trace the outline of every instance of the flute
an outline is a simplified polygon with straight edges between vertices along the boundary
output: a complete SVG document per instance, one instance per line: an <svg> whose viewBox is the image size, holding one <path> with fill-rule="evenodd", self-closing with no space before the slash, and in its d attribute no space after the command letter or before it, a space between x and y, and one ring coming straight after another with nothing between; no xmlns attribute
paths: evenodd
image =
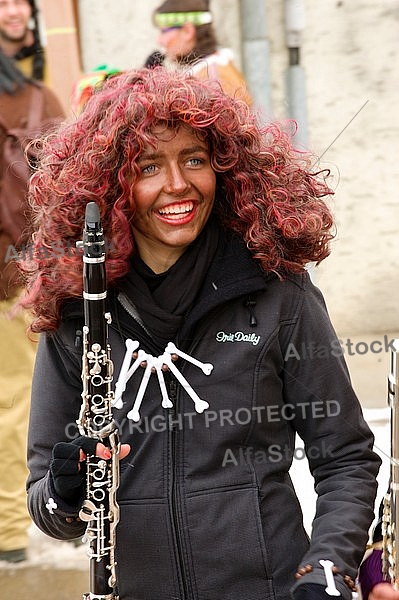
<svg viewBox="0 0 399 600"><path fill-rule="evenodd" d="M394 339L393 344L394 349L391 352L391 361L390 370L388 378L388 401L391 411L391 447L390 470L390 483L389 490L384 500L384 506L382 522L383 541L382 560L382 568L384 579L391 582L394 589L399 590L399 557L398 553L399 535L399 339Z"/></svg>
<svg viewBox="0 0 399 600"><path fill-rule="evenodd" d="M106 312L106 296L105 245L98 206L94 201L86 205L85 222L82 241L77 243L83 254L83 289L84 311L82 368L82 380L83 384L82 403L78 423L80 434L97 439L110 449L111 459L106 461L93 455L86 456L86 497L79 514L80 518L87 523L86 538L89 542L90 572L90 592L83 594L83 600L118 600L115 553L116 549L116 529L119 519L119 509L116 499L116 493L119 486L119 460L120 444L117 426L112 417L112 402L115 397L111 387L113 376L113 364L110 357L111 351L108 339L108 326L111 320L110 314Z"/></svg>

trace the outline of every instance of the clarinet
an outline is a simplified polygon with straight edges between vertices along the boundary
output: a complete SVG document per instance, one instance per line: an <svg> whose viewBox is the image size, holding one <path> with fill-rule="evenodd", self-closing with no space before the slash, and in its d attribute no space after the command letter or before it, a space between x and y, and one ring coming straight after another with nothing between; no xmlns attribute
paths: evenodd
<svg viewBox="0 0 399 600"><path fill-rule="evenodd" d="M390 371L388 378L388 404L391 410L391 447L390 470L390 483L388 492L385 497L383 505L382 528L383 537L382 550L382 568L384 579L391 582L395 590L399 590L399 557L398 553L399 535L399 419L399 339L395 339L391 351Z"/></svg>
<svg viewBox="0 0 399 600"><path fill-rule="evenodd" d="M110 314L106 312L106 298L105 243L100 221L99 208L95 202L89 202L86 207L83 241L76 243L83 255L83 289L84 311L82 368L82 379L83 385L82 402L78 423L80 434L98 439L110 450L111 458L107 461L92 455L87 456L86 465L86 490L85 499L79 514L81 520L87 522L86 537L89 543L90 573L90 592L83 595L83 600L118 600L115 556L116 546L116 529L119 519L119 509L116 499L116 493L119 486L119 456L120 446L118 430L112 416L112 404L114 393L111 388L113 376L113 364L110 357L110 346L108 342L108 326L111 321Z"/></svg>

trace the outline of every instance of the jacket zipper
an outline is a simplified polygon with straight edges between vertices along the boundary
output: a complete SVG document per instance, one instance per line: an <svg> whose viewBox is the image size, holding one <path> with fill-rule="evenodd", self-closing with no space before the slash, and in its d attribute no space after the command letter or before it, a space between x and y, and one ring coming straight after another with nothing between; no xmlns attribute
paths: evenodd
<svg viewBox="0 0 399 600"><path fill-rule="evenodd" d="M193 600L193 595L192 588L189 582L189 578L185 577L186 570L184 556L183 528L178 509L181 497L178 482L178 462L176 458L176 446L177 442L176 437L178 433L177 422L178 413L177 408L178 395L177 392L177 383L175 379L171 377L169 383L169 389L170 399L173 404L173 426L168 427L168 432L170 443L171 469L170 502L171 523L173 531L176 550L176 560L178 572L179 586L183 594L182 600ZM120 292L117 298L119 302L127 312L142 328L147 333L151 340L151 336L134 307L134 305L126 295Z"/></svg>
<svg viewBox="0 0 399 600"><path fill-rule="evenodd" d="M177 448L176 450L178 430L177 419L178 414L177 409L177 382L172 378L169 385L170 394L170 398L173 404L173 426L168 428L170 437L171 459L172 467L171 471L170 504L170 509L177 554L178 572L183 594L182 600L190 600L193 596L189 580L185 575L186 571L184 555L183 528L178 508L182 504L180 503L181 497L178 482L178 461L176 456Z"/></svg>
<svg viewBox="0 0 399 600"><path fill-rule="evenodd" d="M149 337L151 337L150 333L145 326L145 325L138 313L134 305L130 300L123 292L119 292L117 298L120 304L133 319L135 321L139 324Z"/></svg>

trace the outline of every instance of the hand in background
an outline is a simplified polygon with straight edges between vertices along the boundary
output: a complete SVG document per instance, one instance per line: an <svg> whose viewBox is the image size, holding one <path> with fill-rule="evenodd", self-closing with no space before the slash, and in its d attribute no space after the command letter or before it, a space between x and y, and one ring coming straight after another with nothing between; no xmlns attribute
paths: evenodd
<svg viewBox="0 0 399 600"><path fill-rule="evenodd" d="M387 583L380 583L375 585L369 595L368 600L399 600L399 591L394 590L391 584Z"/></svg>

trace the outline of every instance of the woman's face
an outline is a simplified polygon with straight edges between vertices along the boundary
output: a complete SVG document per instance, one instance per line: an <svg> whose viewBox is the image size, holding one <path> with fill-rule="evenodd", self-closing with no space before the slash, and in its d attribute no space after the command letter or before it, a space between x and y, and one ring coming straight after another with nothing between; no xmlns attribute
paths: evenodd
<svg viewBox="0 0 399 600"><path fill-rule="evenodd" d="M211 165L208 143L204 141L189 127L181 126L178 130L159 127L154 132L158 140L156 147L148 145L144 149L137 162L140 172L132 188L132 203L135 211L132 224L136 246L143 261L156 273L164 272L177 261L184 252L187 246L195 240L205 226L213 207L216 187L216 175Z"/></svg>
<svg viewBox="0 0 399 600"><path fill-rule="evenodd" d="M187 55L192 51L196 44L196 27L190 23L186 23L180 27L172 27L161 29L158 36L158 43L166 54L169 60L173 62L178 62L179 57L183 57Z"/></svg>

